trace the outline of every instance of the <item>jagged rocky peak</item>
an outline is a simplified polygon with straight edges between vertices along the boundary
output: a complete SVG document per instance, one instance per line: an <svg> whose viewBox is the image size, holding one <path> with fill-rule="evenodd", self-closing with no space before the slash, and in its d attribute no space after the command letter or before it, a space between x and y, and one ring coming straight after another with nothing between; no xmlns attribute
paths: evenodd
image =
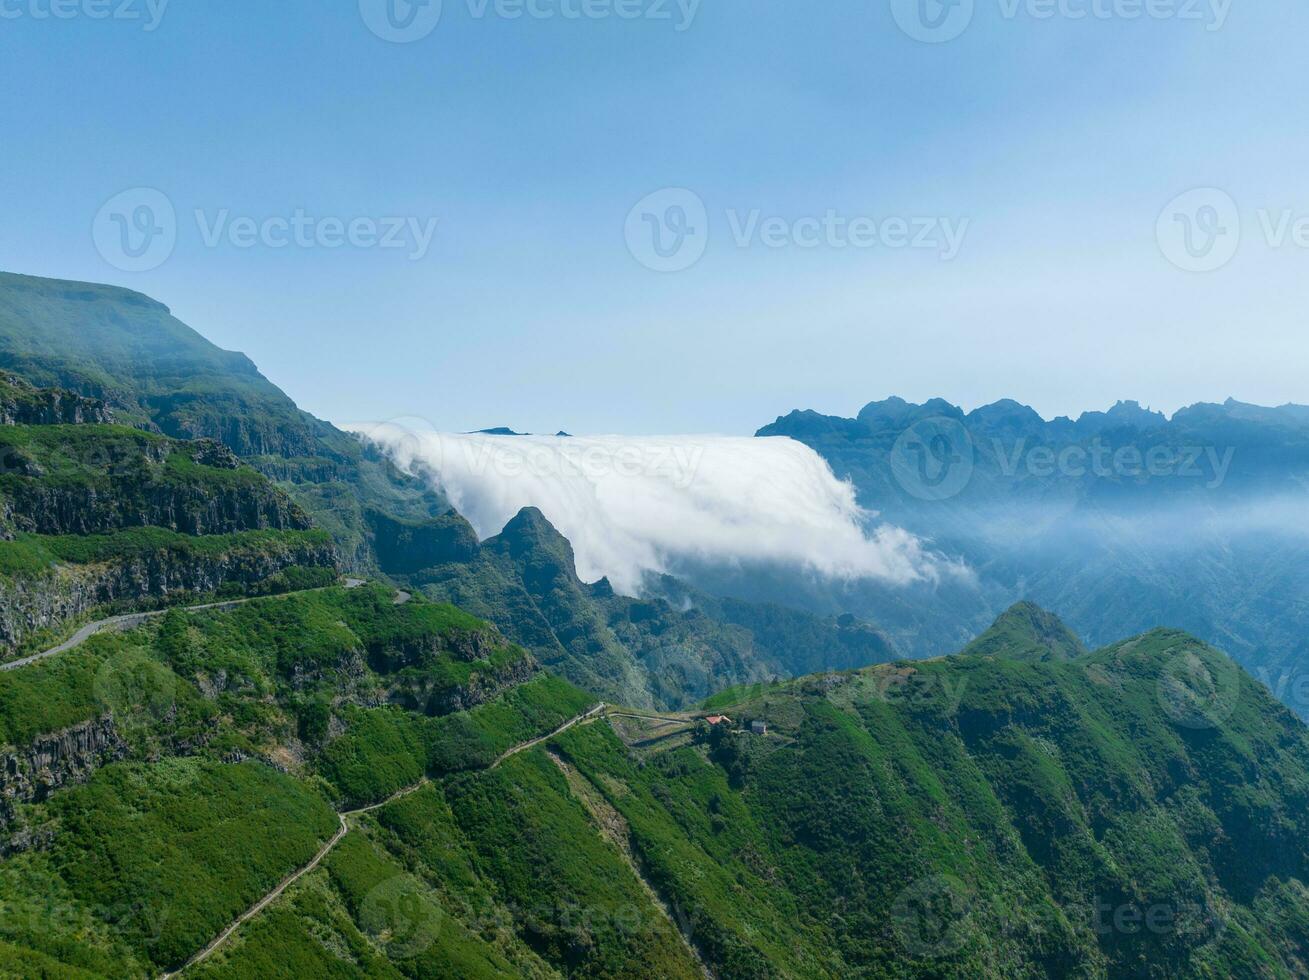
<svg viewBox="0 0 1309 980"><path fill-rule="evenodd" d="M1167 424L1167 417L1162 413L1143 408L1137 400L1120 400L1106 412L1088 412L1081 415L1077 422L1078 428L1085 432L1099 432L1107 429L1129 427L1143 430L1160 427Z"/></svg>
<svg viewBox="0 0 1309 980"><path fill-rule="evenodd" d="M967 422L971 425L1002 432L1018 434L1033 434L1042 432L1047 426L1046 421L1031 407L1010 399L1003 399L991 404L980 407L967 415Z"/></svg>
<svg viewBox="0 0 1309 980"><path fill-rule="evenodd" d="M539 557L551 557L559 564L571 569L575 567L574 553L571 545L538 508L529 506L522 509L505 526L501 534L487 541L486 546L506 548L513 557L521 557L528 554Z"/></svg>

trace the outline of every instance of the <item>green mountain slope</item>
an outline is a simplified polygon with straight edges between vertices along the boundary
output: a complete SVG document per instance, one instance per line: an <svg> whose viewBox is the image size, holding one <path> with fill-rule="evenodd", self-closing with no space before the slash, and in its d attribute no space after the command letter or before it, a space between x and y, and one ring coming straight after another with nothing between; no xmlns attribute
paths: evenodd
<svg viewBox="0 0 1309 980"><path fill-rule="evenodd" d="M12 378L0 386L5 424L0 424L0 661L22 648L47 642L90 614L150 607L181 595L217 597L276 591L335 581L337 557L331 541L288 496L213 440L184 441L111 423L105 405L59 389L45 389Z"/></svg>
<svg viewBox="0 0 1309 980"><path fill-rule="evenodd" d="M963 650L964 655L985 656L1003 656L1007 658L1037 661L1064 661L1076 658L1088 652L1080 640L1056 616L1025 600L1017 604L1002 615L994 625Z"/></svg>
<svg viewBox="0 0 1309 980"><path fill-rule="evenodd" d="M1299 976L1309 946L1309 730L1222 655L1183 633L1164 631L1078 655L1058 621L1029 605L1010 611L969 655L734 688L713 701L731 720L711 727L691 715L595 714L594 698L541 670L534 655L466 612L380 586L312 591L190 613L176 610L127 632L102 634L67 652L0 677L0 973L145 977L183 964L281 881L287 888L186 975L253 978L288 972L346 977L837 976ZM570 556L538 515L528 513L487 549L490 560L512 555L515 577L553 580Z"/></svg>
<svg viewBox="0 0 1309 980"><path fill-rule="evenodd" d="M65 385L59 409L88 416L109 412L116 421L183 438L217 440L284 490L316 528L331 535L342 568L354 574L383 575L424 588L432 597L458 603L495 622L547 665L586 689L632 704L671 707L689 705L726 686L823 669L862 666L892 657L890 641L870 625L789 611L780 605L718 600L670 579L654 584L648 602L617 596L604 584L588 585L577 579L569 543L543 520L517 519L500 535L480 546L472 527L423 481L404 475L356 439L302 412L242 355L221 351L144 295L112 287L0 274L0 368L16 376L8 389L0 380L0 417L32 401L29 383ZM101 482L95 489L113 501L124 496L124 485ZM88 433L86 444L103 455L100 436ZM203 577L193 573L172 588L176 591Z"/></svg>
<svg viewBox="0 0 1309 980"><path fill-rule="evenodd" d="M1228 652L1308 718L1309 700L1297 695L1309 634L1309 562L1305 562L1309 471L1309 409L1295 405L1267 408L1236 402L1192 405L1167 418L1129 401L1079 417L1045 420L1030 408L1008 399L967 412L939 398L917 405L891 398L869 404L852 419L796 411L759 430L759 436L787 436L809 445L829 463L838 478L851 480L862 505L962 561L977 573L973 597L919 593L907 609L876 588L850 598L848 610L876 621L913 656L932 656L959 645L942 635L975 634L1002 609L1025 597L1055 611L1092 646L1160 626L1181 628ZM799 582L792 589L808 608L822 609L823 595L809 595Z"/></svg>
<svg viewBox="0 0 1309 980"><path fill-rule="evenodd" d="M605 580L591 585L578 578L572 547L538 510L528 507L511 520L500 534L479 544L470 526L456 515L420 525L402 524L372 516L382 569L437 599L453 603L501 625L518 642L531 649L541 662L576 684L617 702L648 707L677 708L692 704L725 687L831 668L840 669L885 661L894 656L889 642L868 624L819 617L773 605L746 603L704 595L669 577L652 584L650 596L639 599L617 595Z"/></svg>
<svg viewBox="0 0 1309 980"><path fill-rule="evenodd" d="M724 976L1298 976L1309 948L1308 846L1309 740L1303 725L1222 655L1180 632L1159 631L1071 661L1030 661L1026 644L991 654L896 665L774 686L714 702L737 722L767 721L767 735L705 731L699 742L645 758L632 755L613 734L593 726L558 739L560 750L628 824L648 875L683 913L712 966Z"/></svg>
<svg viewBox="0 0 1309 980"><path fill-rule="evenodd" d="M181 965L283 878L304 867L335 836L344 813L438 778L487 767L516 745L548 733L591 707L594 699L541 672L531 656L467 613L414 598L402 603L391 589L367 586L351 590L331 589L188 613L176 611L128 632L102 634L66 653L0 676L0 975L11 975L22 962L60 974L60 963L99 976L146 976ZM402 867L371 844L379 826L363 813L348 817L352 834L366 821L368 842L354 839L322 865L334 883L332 904L372 933L362 944L381 965L387 957L373 948L390 902L409 899L403 890L373 894ZM509 962L534 958L520 941L483 940L472 930L450 924L431 940L428 965L480 963L510 976Z"/></svg>
<svg viewBox="0 0 1309 980"><path fill-rule="evenodd" d="M406 477L379 456L365 452L355 439L301 410L242 354L221 350L172 316L165 306L140 294L121 288L0 273L0 369L40 387L58 387L105 404L119 423L146 428L180 439L211 439L222 443L282 486L333 537L348 568L364 571L374 567L362 510L371 506L403 518L435 517L450 509L442 498L420 482ZM0 409L7 401L0 389Z"/></svg>

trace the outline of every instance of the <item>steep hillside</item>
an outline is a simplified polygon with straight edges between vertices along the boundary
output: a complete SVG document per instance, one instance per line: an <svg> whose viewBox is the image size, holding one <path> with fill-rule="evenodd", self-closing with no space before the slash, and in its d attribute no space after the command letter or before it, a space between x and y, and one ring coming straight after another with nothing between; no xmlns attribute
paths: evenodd
<svg viewBox="0 0 1309 980"><path fill-rule="evenodd" d="M80 421L119 424L53 432L39 438L20 426L0 442L8 461L2 486L27 495L26 510L40 517L11 523L17 532L85 534L150 524L187 533L229 532L235 499L217 500L214 478L202 489L187 486L179 473L185 453L200 454L209 472L229 468L228 483L246 482L246 497L269 490L249 468L274 481L285 494L241 500L242 529L312 526L331 535L342 569L357 574L384 574L490 618L552 668L588 690L638 705L675 707L694 702L727 685L824 669L862 666L891 658L892 643L871 626L832 614L816 617L775 604L719 600L671 579L654 583L647 601L616 596L606 583L588 585L578 580L569 543L543 520L522 516L485 545L427 482L400 473L372 448L301 411L243 356L219 350L152 300L126 289L0 274L0 367L13 377L0 385L0 417L56 419L70 413ZM212 574L179 574L147 574L168 584L141 585L143 599L210 583ZM132 587L119 579L64 589L95 595L97 603L118 602ZM84 598L61 598L55 612L37 614L44 626L96 604ZM161 459L161 476L118 457ZM194 449L178 449L174 436L194 441Z"/></svg>
<svg viewBox="0 0 1309 980"><path fill-rule="evenodd" d="M713 700L715 721L592 707L590 698L537 670L530 655L458 610L370 586L256 601L234 609L172 614L133 632L97 637L78 650L0 678L0 792L0 973L142 977L192 961L184 976L495 977L1300 977L1309 958L1309 730L1222 655L1183 633L1159 630L1074 659L1032 659L1028 636L977 655L892 664L728 691ZM255 909L216 947L209 944L247 909Z"/></svg>
<svg viewBox="0 0 1309 980"><path fill-rule="evenodd" d="M556 729L592 706L592 698L541 672L531 657L489 626L455 609L368 586L352 590L332 589L190 613L175 611L129 632L102 634L67 652L0 677L0 975L152 976L185 963L233 919L334 842L341 843L302 899L338 926L349 921L348 942L319 953L348 957L337 969L351 976L350 956L386 964L386 916L393 903L427 902L457 879L420 882L422 854L441 872L458 866L429 836L440 827L412 827L414 852L386 858L377 839L381 828L360 809L452 774L487 768L514 747ZM450 919L424 946L426 976L439 965L482 964L512 976L511 963L540 963L522 940L476 928L473 909L465 926ZM291 969L297 950L276 938L261 954Z"/></svg>
<svg viewBox="0 0 1309 980"><path fill-rule="evenodd" d="M874 627L848 619L823 618L781 607L709 597L669 577L653 583L649 597L638 599L617 595L605 580L588 585L578 577L571 545L536 508L526 508L502 532L479 545L471 527L456 515L416 526L372 518L382 569L434 597L460 606L501 625L516 641L529 648L542 662L580 686L618 702L649 707L677 708L692 704L725 687L828 668L841 669L884 661L893 657L891 645Z"/></svg>
<svg viewBox="0 0 1309 980"><path fill-rule="evenodd" d="M648 877L683 914L689 932L719 976L1129 977L1303 976L1309 944L1308 741L1305 726L1220 654L1182 633L1158 631L1070 661L1031 661L1025 643L1009 651L873 668L725 695L712 703L734 720L703 731L699 744L636 757L611 733L594 726L558 738L558 749L625 822ZM767 722L767 735L749 734L754 721Z"/></svg>
<svg viewBox="0 0 1309 980"><path fill-rule="evenodd" d="M1036 661L1068 661L1087 653L1083 644L1057 617L1026 600L1015 605L1000 617L992 627L965 648L963 655L982 656L1002 656L1008 659Z"/></svg>
<svg viewBox="0 0 1309 980"><path fill-rule="evenodd" d="M312 529L309 518L290 498L220 444L209 440L183 441L106 422L105 406L60 389L43 389L13 379L6 388L8 423L0 428L0 660L21 649L49 641L89 614L145 608L186 595L189 599L278 591L335 581L337 556L328 535Z"/></svg>
<svg viewBox="0 0 1309 980"><path fill-rule="evenodd" d="M140 294L121 288L0 273L0 369L36 386L68 389L73 395L107 407L116 421L182 439L210 439L220 442L282 486L334 539L348 567L360 571L374 567L362 509L371 506L403 518L436 517L450 508L439 496L417 481L405 477L378 456L364 452L355 439L298 409L293 401L261 375L245 355L221 350L172 316L165 306ZM0 385L0 412L15 399Z"/></svg>

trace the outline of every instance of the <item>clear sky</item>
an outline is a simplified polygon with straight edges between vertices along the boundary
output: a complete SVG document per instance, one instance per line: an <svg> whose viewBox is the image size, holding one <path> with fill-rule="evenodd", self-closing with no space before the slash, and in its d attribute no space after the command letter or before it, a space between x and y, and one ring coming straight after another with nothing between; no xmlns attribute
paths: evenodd
<svg viewBox="0 0 1309 980"><path fill-rule="evenodd" d="M1168 411L1197 400L1309 401L1309 223L1309 149L1304 72L1309 7L1242 0L998 0L823 0L446 0L441 10L388 0L178 0L161 0L0 0L0 269L117 283L149 293L221 346L244 351L309 411L337 420L417 416L452 431L502 424L535 431L748 433L795 407L850 415L872 398L942 396L968 407L1011 396L1053 416L1135 398ZM139 187L159 192L176 214L170 237L153 237L138 272L125 246L163 226L141 218ZM397 248L376 247L391 218L404 219ZM353 245L326 248L357 218Z"/></svg>

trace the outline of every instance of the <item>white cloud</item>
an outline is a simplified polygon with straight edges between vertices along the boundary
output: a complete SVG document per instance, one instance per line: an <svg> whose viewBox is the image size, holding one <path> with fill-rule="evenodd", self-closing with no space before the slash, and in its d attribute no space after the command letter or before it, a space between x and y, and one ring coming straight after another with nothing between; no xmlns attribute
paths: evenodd
<svg viewBox="0 0 1309 980"><path fill-rule="evenodd" d="M347 425L384 448L401 468L436 482L483 538L496 534L523 506L537 506L574 546L580 575L590 581L606 575L621 592L636 593L644 573L666 571L680 561L742 564L786 564L832 578L881 580L896 584L936 579L941 572L958 570L927 550L919 539L898 527L875 525L872 516L857 505L852 485L837 480L825 462L809 448L791 439L706 436L642 437L515 437L438 433L413 424Z"/></svg>

